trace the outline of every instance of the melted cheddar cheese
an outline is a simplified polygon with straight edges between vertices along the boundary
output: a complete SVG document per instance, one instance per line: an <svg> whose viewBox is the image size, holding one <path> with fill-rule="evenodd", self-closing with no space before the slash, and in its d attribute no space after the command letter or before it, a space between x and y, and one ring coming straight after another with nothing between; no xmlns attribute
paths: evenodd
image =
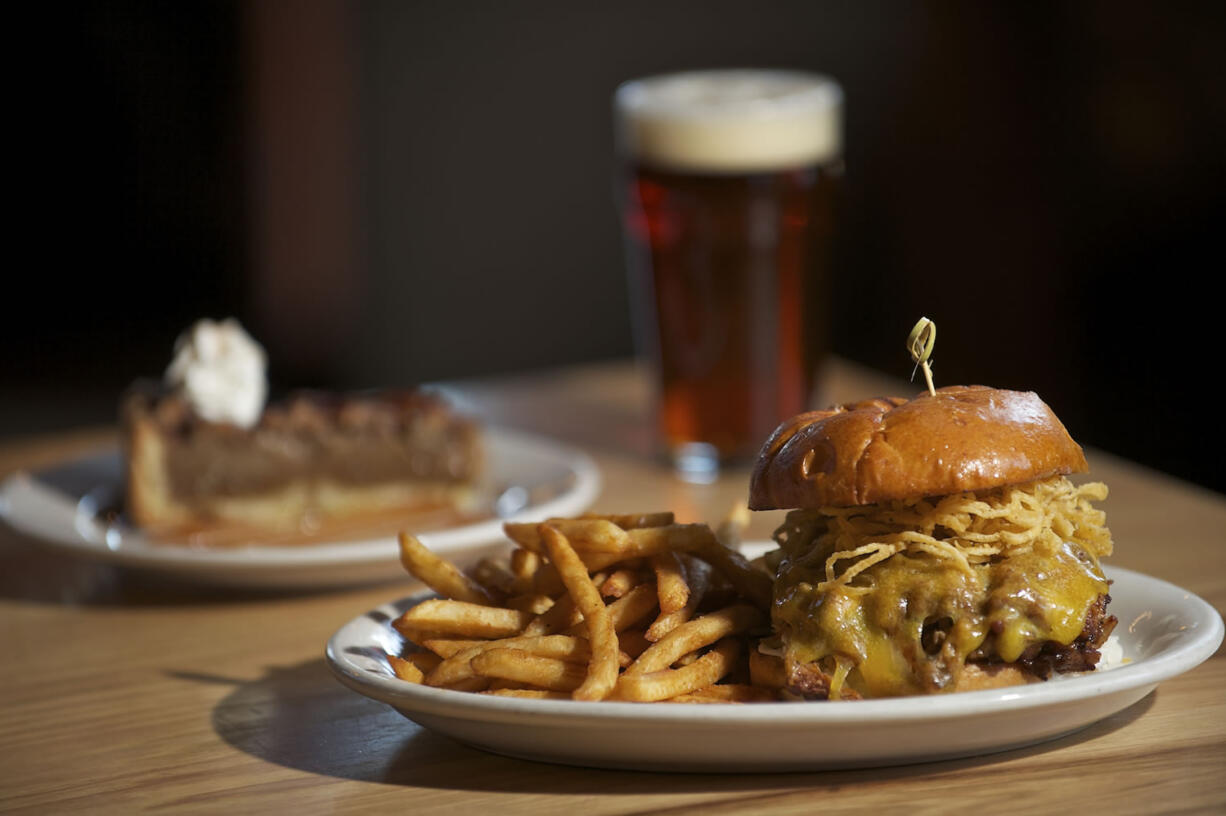
<svg viewBox="0 0 1226 816"><path fill-rule="evenodd" d="M789 661L814 664L863 697L874 697L933 692L953 688L967 660L1014 662L1034 644L1053 642L1068 646L1081 634L1090 605L1109 589L1097 558L1110 553L1111 543L1101 512L1090 507L1089 500L1106 496L1102 485L1074 486L1063 477L984 493L867 507L794 511L777 534L782 547L772 616Z"/></svg>

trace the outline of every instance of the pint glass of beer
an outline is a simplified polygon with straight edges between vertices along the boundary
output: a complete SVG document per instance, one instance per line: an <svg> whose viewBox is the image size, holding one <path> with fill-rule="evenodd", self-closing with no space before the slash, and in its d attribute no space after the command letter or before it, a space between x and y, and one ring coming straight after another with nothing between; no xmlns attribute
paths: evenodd
<svg viewBox="0 0 1226 816"><path fill-rule="evenodd" d="M619 186L639 350L658 371L659 431L681 477L698 482L714 479L721 463L750 460L779 421L809 407L816 374L828 344L827 290L834 193L841 171L841 88L828 77L788 71L718 70L681 73L635 80L619 86L614 98L618 147L622 164Z"/></svg>

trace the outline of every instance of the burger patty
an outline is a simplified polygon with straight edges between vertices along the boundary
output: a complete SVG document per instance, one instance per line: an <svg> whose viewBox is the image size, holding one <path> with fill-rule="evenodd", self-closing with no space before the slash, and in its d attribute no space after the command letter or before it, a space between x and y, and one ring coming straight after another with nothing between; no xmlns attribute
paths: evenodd
<svg viewBox="0 0 1226 816"><path fill-rule="evenodd" d="M1083 631L1072 644L1065 645L1052 641L1037 643L1027 648L1015 663L1038 678L1047 679L1054 673L1061 673L1092 670L1101 658L1100 649L1119 622L1115 615L1107 615L1106 608L1111 599L1108 594L1100 594L1087 611Z"/></svg>
<svg viewBox="0 0 1226 816"><path fill-rule="evenodd" d="M832 677L824 672L816 663L799 664L790 662L786 667L787 685L788 691L805 699L812 700L829 700L832 682ZM840 699L846 700L861 699L861 695L849 688L844 688L840 694Z"/></svg>

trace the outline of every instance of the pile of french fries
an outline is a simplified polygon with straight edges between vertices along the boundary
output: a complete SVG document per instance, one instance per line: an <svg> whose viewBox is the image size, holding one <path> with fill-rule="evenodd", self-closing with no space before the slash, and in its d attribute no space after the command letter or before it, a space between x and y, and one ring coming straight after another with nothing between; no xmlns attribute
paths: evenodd
<svg viewBox="0 0 1226 816"><path fill-rule="evenodd" d="M466 573L434 554L411 534L400 535L401 560L407 570L443 598L422 601L392 623L408 642L402 654L387 656L395 674L403 680L435 687L494 695L598 701L748 702L778 700L783 681L781 660L758 652L757 639L768 630L772 584L768 575L752 565L735 548L748 515L741 511L720 526L718 534L705 524L676 524L672 514L600 515L503 525L515 547L507 560L484 559Z"/></svg>

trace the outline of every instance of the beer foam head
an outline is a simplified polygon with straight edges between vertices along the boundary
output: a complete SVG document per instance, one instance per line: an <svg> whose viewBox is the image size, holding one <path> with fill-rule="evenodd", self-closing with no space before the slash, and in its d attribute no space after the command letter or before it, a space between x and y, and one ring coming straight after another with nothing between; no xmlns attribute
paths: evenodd
<svg viewBox="0 0 1226 816"><path fill-rule="evenodd" d="M663 168L712 173L764 172L824 163L837 158L841 152L842 89L832 79L820 75L778 70L739 69L698 71L656 76L623 83L614 96L620 149L623 154Z"/></svg>

